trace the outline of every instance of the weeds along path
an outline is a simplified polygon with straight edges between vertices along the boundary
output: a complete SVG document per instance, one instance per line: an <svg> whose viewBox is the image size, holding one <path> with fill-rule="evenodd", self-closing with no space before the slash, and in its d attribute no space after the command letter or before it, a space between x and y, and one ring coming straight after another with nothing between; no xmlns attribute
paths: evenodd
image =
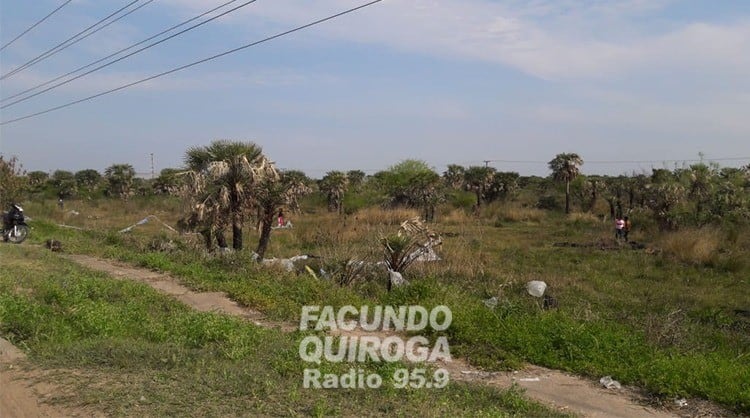
<svg viewBox="0 0 750 418"><path fill-rule="evenodd" d="M453 380L475 383L507 388L515 383L525 389L526 395L533 399L553 406L564 411L588 417L635 418L654 418L679 416L663 410L642 405L645 400L636 391L624 388L618 391L607 390L587 379L534 365L517 372L486 373L471 366L463 359L454 358L452 362L438 364L448 370ZM168 275L111 261L84 255L65 255L64 257L90 269L107 273L117 278L140 281L164 293L174 297L183 303L199 311L218 312L244 318L259 326L292 331L297 329L297 324L268 321L260 312L241 306L221 292L196 292L180 284L176 278ZM362 333L355 330L352 335Z"/></svg>

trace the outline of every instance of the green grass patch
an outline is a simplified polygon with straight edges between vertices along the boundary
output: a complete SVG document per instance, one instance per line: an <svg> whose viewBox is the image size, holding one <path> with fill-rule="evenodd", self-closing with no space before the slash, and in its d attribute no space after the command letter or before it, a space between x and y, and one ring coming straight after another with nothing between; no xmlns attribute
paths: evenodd
<svg viewBox="0 0 750 418"><path fill-rule="evenodd" d="M196 312L141 283L115 279L82 268L40 248L0 245L4 267L0 272L0 335L26 350L32 364L49 370L48 379L64 389L48 401L71 406L86 406L112 416L347 416L363 414L382 416L444 415L499 416L563 416L528 400L517 390L504 390L454 383L441 390L398 390L388 387L375 390L315 390L302 388L302 370L311 365L301 362L297 351L302 334L260 328L239 319L217 314ZM291 296L294 303L319 298L322 290L308 285ZM393 365L360 364L367 373L392 373ZM347 364L322 364L323 371L342 373L349 369ZM167 268L181 265L173 262L162 264ZM270 295L270 301L281 297Z"/></svg>

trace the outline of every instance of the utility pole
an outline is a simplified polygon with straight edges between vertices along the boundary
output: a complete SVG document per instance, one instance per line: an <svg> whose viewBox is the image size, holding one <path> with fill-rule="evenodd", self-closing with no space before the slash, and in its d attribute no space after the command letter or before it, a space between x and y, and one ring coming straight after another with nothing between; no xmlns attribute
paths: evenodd
<svg viewBox="0 0 750 418"><path fill-rule="evenodd" d="M152 153L150 153L151 165L151 179L154 179L155 177L155 173L154 158L154 154Z"/></svg>
<svg viewBox="0 0 750 418"><path fill-rule="evenodd" d="M483 162L485 163L485 164L486 169L489 165L489 163L493 160L484 160Z"/></svg>

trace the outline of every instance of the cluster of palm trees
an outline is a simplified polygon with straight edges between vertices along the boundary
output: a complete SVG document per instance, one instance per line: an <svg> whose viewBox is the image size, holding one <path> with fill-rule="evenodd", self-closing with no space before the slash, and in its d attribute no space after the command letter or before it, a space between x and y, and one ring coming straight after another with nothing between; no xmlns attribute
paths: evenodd
<svg viewBox="0 0 750 418"><path fill-rule="evenodd" d="M217 140L206 146L189 148L186 153L185 162L187 170L180 175L187 176L181 193L189 204L188 214L183 222L190 228L198 231L204 236L207 247L211 249L214 237L220 247L226 247L225 230L231 227L232 241L232 249L243 250L243 231L247 218L254 216L259 227L260 237L256 252L261 259L267 248L274 219L279 209L296 200L296 196L307 192L296 175L286 175L278 170L273 163L263 153L261 147L251 142Z"/></svg>

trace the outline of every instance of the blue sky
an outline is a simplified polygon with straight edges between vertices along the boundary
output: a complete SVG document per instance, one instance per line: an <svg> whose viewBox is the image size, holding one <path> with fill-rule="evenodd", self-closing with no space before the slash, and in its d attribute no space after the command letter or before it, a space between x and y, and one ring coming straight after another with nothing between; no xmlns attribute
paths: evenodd
<svg viewBox="0 0 750 418"><path fill-rule="evenodd" d="M498 169L545 175L547 162L559 152L578 152L585 160L583 172L616 174L674 165L673 160L750 156L750 2L725 0L507 0L387 0L361 11L206 64L56 112L0 127L0 153L18 156L27 170L103 168L113 163L130 162L140 172L150 172L150 156L153 152L157 169L180 166L185 149L221 138L256 141L280 167L301 169L316 178L331 169L380 170L408 157L422 159L442 171L447 163L482 164L483 160L540 161L523 163L493 162ZM0 120L4 121L94 94L265 37L362 3L348 0L260 0L238 11L87 77L1 111ZM156 0L112 26L42 62L0 82L0 97L4 98L118 50L226 1L204 0ZM6 73L124 5L126 0L76 0L0 53L0 72ZM0 36L3 44L59 5L63 0L0 0ZM656 161L660 163L600 163L596 161ZM750 160L722 161L722 165L748 164Z"/></svg>

